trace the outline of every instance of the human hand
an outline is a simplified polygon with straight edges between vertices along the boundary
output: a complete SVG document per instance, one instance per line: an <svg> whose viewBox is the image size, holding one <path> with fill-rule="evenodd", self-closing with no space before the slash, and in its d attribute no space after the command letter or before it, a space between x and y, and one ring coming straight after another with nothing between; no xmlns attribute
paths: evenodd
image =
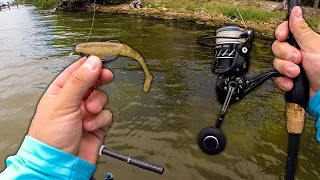
<svg viewBox="0 0 320 180"><path fill-rule="evenodd" d="M279 25L276 30L275 33L277 40L273 43L272 48L273 53L275 57L273 61L273 65L275 69L285 76L275 78L275 82L279 88L285 91L290 91L293 87L293 81L289 78L296 78L300 73L300 69L297 64L301 63L305 71L309 81L310 85L310 97L312 97L320 88L320 35L314 32L308 25L305 21L302 16L302 11L300 7L295 7L292 11L289 21L290 29L300 48L300 51L286 42L289 33L288 20Z"/></svg>
<svg viewBox="0 0 320 180"><path fill-rule="evenodd" d="M29 129L28 135L46 144L61 150L79 157L93 164L97 162L99 148L102 144L107 128L111 125L112 119L112 113L108 110L102 110L107 101L107 97L102 91L94 90L96 87L109 82L113 80L113 75L111 71L107 69L102 69L102 62L97 56L91 56L82 58L65 69L52 83L42 97L37 107L36 112Z"/></svg>

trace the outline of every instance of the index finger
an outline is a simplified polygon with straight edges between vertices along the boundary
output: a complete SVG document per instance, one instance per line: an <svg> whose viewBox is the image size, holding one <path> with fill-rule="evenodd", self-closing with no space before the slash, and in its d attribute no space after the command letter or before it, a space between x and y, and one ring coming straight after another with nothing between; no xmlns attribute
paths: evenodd
<svg viewBox="0 0 320 180"><path fill-rule="evenodd" d="M282 41L280 42L286 41L287 37L288 39L289 32L288 21L285 21L282 23L276 28L275 35L278 41Z"/></svg>
<svg viewBox="0 0 320 180"><path fill-rule="evenodd" d="M53 95L57 94L59 89L61 89L72 73L78 69L87 59L87 57L82 57L82 58L72 64L63 71L51 84L48 88L46 92L46 94L53 94Z"/></svg>

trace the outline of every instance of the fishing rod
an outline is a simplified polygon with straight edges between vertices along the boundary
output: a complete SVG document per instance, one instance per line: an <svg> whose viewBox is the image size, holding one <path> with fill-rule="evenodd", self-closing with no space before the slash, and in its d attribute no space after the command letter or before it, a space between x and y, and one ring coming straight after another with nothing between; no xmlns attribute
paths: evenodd
<svg viewBox="0 0 320 180"><path fill-rule="evenodd" d="M136 166L140 168L154 172L159 174L162 175L164 171L164 167L163 166L159 166L148 162L139 160L134 158L130 156L123 155L115 152L108 149L104 146L101 146L100 150L99 151L99 155L105 155L114 158L132 165ZM108 173L107 175L106 173L105 179L111 180L113 178L112 174ZM90 180L94 180L96 179L92 176Z"/></svg>
<svg viewBox="0 0 320 180"><path fill-rule="evenodd" d="M303 68L301 63L299 64L300 70L300 74L294 80L293 78L294 85L292 90L286 93L285 98L287 103L286 112L287 130L289 134L289 138L288 151L286 166L285 180L294 180L295 178L296 167L299 147L299 137L302 132L304 127L305 115L305 110L308 106L309 94L309 83L305 72ZM288 6L287 19L289 22L291 12L294 7L298 6L298 0L288 0ZM288 43L298 49L300 49L294 37L289 28L289 36L287 40Z"/></svg>

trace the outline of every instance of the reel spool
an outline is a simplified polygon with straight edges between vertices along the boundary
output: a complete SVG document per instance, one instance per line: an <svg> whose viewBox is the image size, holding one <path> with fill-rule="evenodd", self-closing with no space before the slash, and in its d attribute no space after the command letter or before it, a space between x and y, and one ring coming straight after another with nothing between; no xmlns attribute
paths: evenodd
<svg viewBox="0 0 320 180"><path fill-rule="evenodd" d="M270 77L278 75L280 74L274 70L271 71L253 78L246 78L244 75L248 72L249 66L249 51L252 44L254 32L253 30L247 30L233 25L229 25L218 29L216 32L216 36L212 36L201 38L198 43L205 46L210 46L215 48L215 54L212 68L212 72L219 75L216 87L216 91L219 102L223 104L216 126L203 129L198 135L198 144L201 150L206 153L212 155L217 154L223 151L226 145L226 138L224 134L220 129L229 105L240 100L252 90L257 87ZM217 39L214 45L204 42L211 39Z"/></svg>
<svg viewBox="0 0 320 180"><path fill-rule="evenodd" d="M253 30L246 30L237 26L232 25L228 25L218 29L216 32L216 36L212 36L201 38L198 43L205 46L210 46L215 48L215 53L214 62L212 68L213 73L221 75L233 75L235 74L240 75L244 74L248 72L249 64L248 54L252 43L254 32L253 34ZM206 43L205 40L217 39L214 45Z"/></svg>
<svg viewBox="0 0 320 180"><path fill-rule="evenodd" d="M246 65L243 61L240 62L234 61L238 59L235 58L237 53L236 50L239 45L245 42L245 38L240 38L240 36L245 30L241 28L234 26L227 26L221 28L217 30L217 33L215 49L215 56L214 63L212 68L214 73L217 74L223 74L242 73L246 73L248 69Z"/></svg>

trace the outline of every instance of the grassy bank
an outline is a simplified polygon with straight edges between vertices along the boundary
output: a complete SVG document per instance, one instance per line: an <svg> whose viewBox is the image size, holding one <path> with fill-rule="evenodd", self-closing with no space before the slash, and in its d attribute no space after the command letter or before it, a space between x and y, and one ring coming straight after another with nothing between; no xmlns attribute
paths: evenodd
<svg viewBox="0 0 320 180"><path fill-rule="evenodd" d="M200 3L198 3L194 1L187 0L175 1L162 1L158 3L155 3L155 1L151 0L144 1L148 7L156 8L161 7L171 8L176 9L181 8L192 11L201 10L206 10L204 11L219 13L226 16L240 19L239 15L235 6L231 3L229 3L233 1L224 1L220 0L214 2L206 1L200 1ZM270 19L280 17L284 18L286 13L282 12L272 12L266 11L259 9L260 5L254 2L251 6L247 7L243 7L239 6L239 10L244 20L251 21L262 21L266 22Z"/></svg>
<svg viewBox="0 0 320 180"><path fill-rule="evenodd" d="M141 9L130 9L128 5L106 6L98 6L97 9L99 11L113 13L119 13L136 14L168 19L181 19L211 26L219 26L223 24L230 23L245 26L235 6L231 0L217 0L213 1L207 0L199 0L199 3L195 0L144 0L143 2L146 7ZM274 30L286 17L286 11L272 11L273 9L278 3L267 1L256 1L249 6L244 3L246 1L236 0L238 8L247 27L257 30L258 33L266 36L273 36ZM312 15L313 10L309 8L304 8L305 16L310 26L319 33L320 18L316 16Z"/></svg>
<svg viewBox="0 0 320 180"><path fill-rule="evenodd" d="M140 9L130 9L128 4L125 4L109 6L97 5L97 10L99 11L111 13L119 13L134 14L157 17L157 18L174 19L181 19L211 26L219 26L223 24L230 23L255 29L258 33L267 36L273 36L274 30L286 17L286 11L272 11L279 3L270 1L256 0L250 5L246 5L246 0L235 0L244 22L241 19L233 0L143 0L144 8ZM311 8L303 7L304 15L308 23L315 31L320 32L320 13ZM57 7L61 2L63 0L25 0L27 1L31 1L38 7L42 9L48 9ZM92 11L92 7L88 9Z"/></svg>
<svg viewBox="0 0 320 180"><path fill-rule="evenodd" d="M35 6L41 9L52 9L58 6L62 1L60 0L36 0L35 2Z"/></svg>
<svg viewBox="0 0 320 180"><path fill-rule="evenodd" d="M146 7L156 8L163 7L176 9L181 8L192 11L203 10L210 12L218 13L226 16L232 18L236 17L237 19L241 18L238 13L235 5L234 5L232 0L214 0L216 1L203 0L198 2L190 0L167 1L165 0L161 1L151 0L145 0ZM271 11L276 3L260 1L255 1L249 6L245 5L245 1L241 1L237 0L236 2L239 10L242 16L245 21L256 21L271 22L274 20L281 20L285 19L286 15L285 11L280 12L278 11ZM319 17L307 15L306 19L311 26L317 27L320 25L320 21ZM264 6L268 3L269 7Z"/></svg>

